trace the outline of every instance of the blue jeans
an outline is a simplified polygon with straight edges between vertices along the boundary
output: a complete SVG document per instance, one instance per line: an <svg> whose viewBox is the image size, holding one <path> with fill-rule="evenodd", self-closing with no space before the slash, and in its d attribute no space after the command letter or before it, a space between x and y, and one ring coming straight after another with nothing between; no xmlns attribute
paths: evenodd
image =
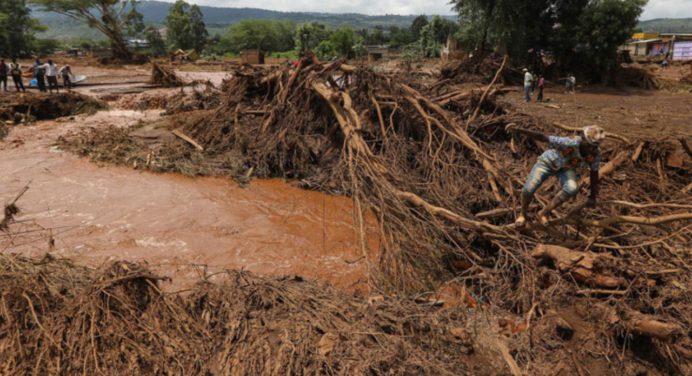
<svg viewBox="0 0 692 376"><path fill-rule="evenodd" d="M575 170L571 169L554 170L551 165L542 158L538 158L531 171L528 176L522 191L522 194L526 196L532 196L549 177L556 176L560 183L563 191L568 197L572 197L576 196L579 190Z"/></svg>
<svg viewBox="0 0 692 376"><path fill-rule="evenodd" d="M524 97L527 103L531 101L530 90L531 90L531 86L529 85L525 85L524 88Z"/></svg>

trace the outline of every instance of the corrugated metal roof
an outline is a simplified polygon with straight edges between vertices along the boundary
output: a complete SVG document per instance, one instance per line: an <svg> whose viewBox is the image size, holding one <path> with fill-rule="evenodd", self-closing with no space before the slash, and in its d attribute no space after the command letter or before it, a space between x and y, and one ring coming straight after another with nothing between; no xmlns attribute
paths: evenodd
<svg viewBox="0 0 692 376"><path fill-rule="evenodd" d="M657 39L653 39L641 40L630 42L627 44L645 44L649 43L662 41L662 39L658 38Z"/></svg>

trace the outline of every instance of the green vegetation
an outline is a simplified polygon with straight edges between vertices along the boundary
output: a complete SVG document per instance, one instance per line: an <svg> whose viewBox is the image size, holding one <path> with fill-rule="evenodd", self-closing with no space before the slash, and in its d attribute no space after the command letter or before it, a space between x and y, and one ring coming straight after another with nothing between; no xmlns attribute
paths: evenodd
<svg viewBox="0 0 692 376"><path fill-rule="evenodd" d="M246 49L259 49L265 52L284 52L293 50L294 46L293 36L295 32L295 24L281 21L255 20L246 20L230 27L219 43L219 52L224 53L229 51L237 53Z"/></svg>
<svg viewBox="0 0 692 376"><path fill-rule="evenodd" d="M610 81L615 70L617 47L626 41L636 26L638 18L647 0L573 0L556 2L551 0L455 0L451 2L458 12L463 26L459 36L463 47L484 51L493 50L508 54L516 64L534 64L539 61L537 55L541 50L551 52L562 70L579 71L595 80Z"/></svg>
<svg viewBox="0 0 692 376"><path fill-rule="evenodd" d="M29 56L36 46L36 40L34 34L42 29L41 25L34 19L30 18L30 11L26 6L26 0L0 1L0 30L4 30L0 35L0 56Z"/></svg>
<svg viewBox="0 0 692 376"><path fill-rule="evenodd" d="M156 57L164 56L167 52L166 45L161 34L157 28L153 26L148 26L144 31L144 35L150 46L149 50L149 54Z"/></svg>
<svg viewBox="0 0 692 376"><path fill-rule="evenodd" d="M208 34L200 8L196 5L191 5L182 0L178 0L171 8L166 19L166 25L168 28L167 38L170 49L184 49L182 50L194 49L200 52L204 50L207 40Z"/></svg>
<svg viewBox="0 0 692 376"><path fill-rule="evenodd" d="M229 52L236 53L245 49L259 49L267 53L280 53L273 56L295 57L308 50L313 51L319 59L328 60L338 57L352 58L365 56L367 45L387 45L391 47L412 46L408 48L415 56L439 56L440 49L449 35L453 35L460 27L457 23L436 15L429 24L425 15L416 18L410 27L402 28L392 25L388 30L383 27L356 30L346 26L334 28L315 22L296 24L290 22L262 20L246 20L232 26L213 48L215 54L225 55ZM417 40L414 36L416 33L421 36Z"/></svg>
<svg viewBox="0 0 692 376"><path fill-rule="evenodd" d="M132 57L132 52L128 49L125 38L126 33L134 32L138 29L143 29L143 16L137 12L137 0L31 0L31 3L41 6L44 11L59 13L71 19L84 22L105 35L110 42L114 57L128 60Z"/></svg>

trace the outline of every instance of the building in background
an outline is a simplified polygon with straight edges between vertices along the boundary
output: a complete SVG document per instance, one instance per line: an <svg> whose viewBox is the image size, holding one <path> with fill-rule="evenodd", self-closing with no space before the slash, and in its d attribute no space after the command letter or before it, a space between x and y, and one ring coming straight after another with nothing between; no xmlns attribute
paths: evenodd
<svg viewBox="0 0 692 376"><path fill-rule="evenodd" d="M621 46L620 51L627 51L633 60L648 58L664 57L675 61L683 61L692 60L692 34L680 33L635 33L629 41L623 46Z"/></svg>

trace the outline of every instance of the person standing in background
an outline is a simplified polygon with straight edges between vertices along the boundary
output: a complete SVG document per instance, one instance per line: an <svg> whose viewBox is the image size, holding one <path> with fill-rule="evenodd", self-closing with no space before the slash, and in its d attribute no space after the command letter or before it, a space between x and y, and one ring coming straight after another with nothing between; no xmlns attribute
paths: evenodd
<svg viewBox="0 0 692 376"><path fill-rule="evenodd" d="M20 89L24 92L26 92L23 82L21 71L21 65L17 62L16 58L12 58L12 62L10 65L10 72L16 88L17 92L21 91L20 90Z"/></svg>
<svg viewBox="0 0 692 376"><path fill-rule="evenodd" d="M41 61L37 58L32 66L33 75L36 80L38 89L42 92L46 92L45 71L44 65L40 62Z"/></svg>
<svg viewBox="0 0 692 376"><path fill-rule="evenodd" d="M566 92L572 94L574 94L576 90L576 78L573 73L572 75L571 72L566 79Z"/></svg>
<svg viewBox="0 0 692 376"><path fill-rule="evenodd" d="M537 86L538 87L538 91L537 102L542 102L543 100L544 85L545 81L544 77L541 75L539 75Z"/></svg>
<svg viewBox="0 0 692 376"><path fill-rule="evenodd" d="M7 92L7 84L9 72L9 66L6 64L4 59L0 59L0 84L2 85L4 93L5 92Z"/></svg>
<svg viewBox="0 0 692 376"><path fill-rule="evenodd" d="M70 67L67 63L65 66L60 69L60 74L63 80L64 87L68 90L70 89L72 85L71 82L71 78L72 72Z"/></svg>
<svg viewBox="0 0 692 376"><path fill-rule="evenodd" d="M54 88L58 94L59 90L57 79L58 70L57 66L53 62L50 58L47 63L40 67L44 70L50 92L52 94ZM45 83L44 85L44 92L45 90Z"/></svg>
<svg viewBox="0 0 692 376"><path fill-rule="evenodd" d="M530 102L531 100L531 89L533 81L533 77L529 71L527 71L529 70L525 68L523 69L524 75L524 98L526 102Z"/></svg>

